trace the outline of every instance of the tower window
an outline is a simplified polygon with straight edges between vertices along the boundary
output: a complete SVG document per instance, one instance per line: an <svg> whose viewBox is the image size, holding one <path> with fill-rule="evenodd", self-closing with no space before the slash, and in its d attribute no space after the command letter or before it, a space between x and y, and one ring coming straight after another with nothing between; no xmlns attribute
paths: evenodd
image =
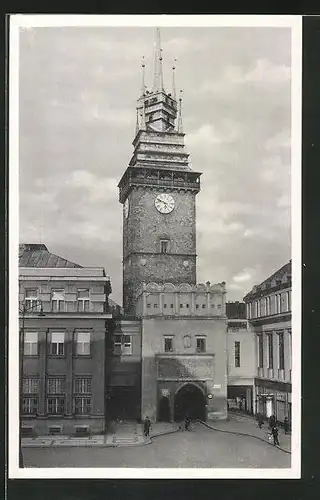
<svg viewBox="0 0 320 500"><path fill-rule="evenodd" d="M196 342L196 348L197 352L206 352L206 338L204 337L197 337Z"/></svg>
<svg viewBox="0 0 320 500"><path fill-rule="evenodd" d="M235 341L235 367L240 367L240 341Z"/></svg>
<svg viewBox="0 0 320 500"><path fill-rule="evenodd" d="M189 308L189 304L187 302L186 307L187 308Z"/></svg>
<svg viewBox="0 0 320 500"><path fill-rule="evenodd" d="M169 241L167 240L160 240L160 253L168 253L168 251Z"/></svg>
<svg viewBox="0 0 320 500"><path fill-rule="evenodd" d="M205 309L206 307L206 305L204 304L202 304L202 308Z"/></svg>
<svg viewBox="0 0 320 500"><path fill-rule="evenodd" d="M170 304L170 308L173 309L174 305L172 304Z"/></svg>
<svg viewBox="0 0 320 500"><path fill-rule="evenodd" d="M173 338L171 337L165 337L164 342L164 348L165 352L172 352L173 350Z"/></svg>
<svg viewBox="0 0 320 500"><path fill-rule="evenodd" d="M166 303L162 306L165 308L167 308L167 304Z"/></svg>

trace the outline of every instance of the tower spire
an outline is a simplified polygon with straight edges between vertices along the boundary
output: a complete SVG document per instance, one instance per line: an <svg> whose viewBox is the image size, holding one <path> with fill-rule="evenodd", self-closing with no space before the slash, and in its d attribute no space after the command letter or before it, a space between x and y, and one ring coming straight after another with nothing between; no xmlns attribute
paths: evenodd
<svg viewBox="0 0 320 500"><path fill-rule="evenodd" d="M174 59L172 69L172 95L174 99L176 99L176 95L175 78L175 68L176 70L175 64L177 61L177 59Z"/></svg>
<svg viewBox="0 0 320 500"><path fill-rule="evenodd" d="M137 136L137 134L139 130L139 109L137 106L136 111L136 126L135 133Z"/></svg>
<svg viewBox="0 0 320 500"><path fill-rule="evenodd" d="M156 27L155 40L155 54L154 69L154 73L153 90L154 92L163 90L163 80L162 59L163 61L162 55L161 40L160 33L160 29Z"/></svg>
<svg viewBox="0 0 320 500"><path fill-rule="evenodd" d="M183 132L182 115L182 96L183 92L184 91L180 90L179 99L179 104L178 121L178 132L181 133Z"/></svg>
<svg viewBox="0 0 320 500"><path fill-rule="evenodd" d="M145 95L146 86L145 85L145 59L143 55L142 60L142 85L141 92L142 96Z"/></svg>

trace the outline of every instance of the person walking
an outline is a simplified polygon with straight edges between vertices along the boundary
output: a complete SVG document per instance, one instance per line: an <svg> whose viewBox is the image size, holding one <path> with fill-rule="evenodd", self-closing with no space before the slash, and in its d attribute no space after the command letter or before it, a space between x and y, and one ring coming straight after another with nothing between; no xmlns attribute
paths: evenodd
<svg viewBox="0 0 320 500"><path fill-rule="evenodd" d="M190 430L190 419L188 415L186 415L185 420L185 430L188 431Z"/></svg>
<svg viewBox="0 0 320 500"><path fill-rule="evenodd" d="M258 412L257 417L258 427L261 429L264 422L263 418L260 412L259 414Z"/></svg>
<svg viewBox="0 0 320 500"><path fill-rule="evenodd" d="M149 418L148 417L147 415L146 418L145 417L143 428L145 437L149 437L150 433L151 422Z"/></svg>
<svg viewBox="0 0 320 500"><path fill-rule="evenodd" d="M285 434L288 434L289 432L289 422L287 417L285 417L283 425L284 427Z"/></svg>
<svg viewBox="0 0 320 500"><path fill-rule="evenodd" d="M269 427L271 431L272 429L276 424L276 419L274 415L271 415L269 419Z"/></svg>
<svg viewBox="0 0 320 500"><path fill-rule="evenodd" d="M275 426L274 425L271 431L273 438L274 442L274 446L278 445L279 446L278 432L278 428Z"/></svg>

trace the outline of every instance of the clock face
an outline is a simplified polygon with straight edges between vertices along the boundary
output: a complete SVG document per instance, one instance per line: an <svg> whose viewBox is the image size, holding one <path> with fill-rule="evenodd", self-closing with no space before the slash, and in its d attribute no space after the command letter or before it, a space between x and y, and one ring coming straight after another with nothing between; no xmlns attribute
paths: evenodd
<svg viewBox="0 0 320 500"><path fill-rule="evenodd" d="M157 196L155 200L155 206L157 210L161 213L166 214L171 213L174 208L175 204L174 200L172 196L166 193L162 193Z"/></svg>
<svg viewBox="0 0 320 500"><path fill-rule="evenodd" d="M125 201L124 206L124 215L127 220L129 213L129 201L128 197Z"/></svg>

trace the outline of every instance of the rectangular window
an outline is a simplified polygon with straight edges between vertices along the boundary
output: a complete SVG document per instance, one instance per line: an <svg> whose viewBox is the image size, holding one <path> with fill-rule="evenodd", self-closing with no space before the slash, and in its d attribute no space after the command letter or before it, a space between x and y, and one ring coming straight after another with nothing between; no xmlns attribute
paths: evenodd
<svg viewBox="0 0 320 500"><path fill-rule="evenodd" d="M63 415L65 411L65 398L63 397L49 397L47 400L47 411L49 415Z"/></svg>
<svg viewBox="0 0 320 500"><path fill-rule="evenodd" d="M172 304L170 304L170 308L173 309L174 305Z"/></svg>
<svg viewBox="0 0 320 500"><path fill-rule="evenodd" d="M64 394L65 390L65 378L63 377L49 377L47 380L47 393L50 394Z"/></svg>
<svg viewBox="0 0 320 500"><path fill-rule="evenodd" d="M90 300L89 289L78 289L77 296L78 308L78 312L89 312L90 310Z"/></svg>
<svg viewBox="0 0 320 500"><path fill-rule="evenodd" d="M165 352L172 352L173 350L173 338L171 337L165 337L164 342L164 348Z"/></svg>
<svg viewBox="0 0 320 500"><path fill-rule="evenodd" d="M201 353L206 352L206 341L205 337L197 337L196 342L196 351Z"/></svg>
<svg viewBox="0 0 320 500"><path fill-rule="evenodd" d="M35 378L24 378L23 381L23 394L37 394L39 390L39 379Z"/></svg>
<svg viewBox="0 0 320 500"><path fill-rule="evenodd" d="M24 335L24 355L29 356L36 356L38 353L38 333L36 332L25 332Z"/></svg>
<svg viewBox="0 0 320 500"><path fill-rule="evenodd" d="M122 353L124 355L130 355L132 354L132 350L131 337L130 335L125 335L123 336Z"/></svg>
<svg viewBox="0 0 320 500"><path fill-rule="evenodd" d="M288 311L291 311L291 291L289 291L288 290L287 295Z"/></svg>
<svg viewBox="0 0 320 500"><path fill-rule="evenodd" d="M129 335L115 335L114 338L114 354L119 355L131 355L132 353L132 343L131 336Z"/></svg>
<svg viewBox="0 0 320 500"><path fill-rule="evenodd" d="M38 412L38 397L23 397L22 400L22 410L24 415L36 415Z"/></svg>
<svg viewBox="0 0 320 500"><path fill-rule="evenodd" d="M90 332L76 332L76 354L79 355L90 355Z"/></svg>
<svg viewBox="0 0 320 500"><path fill-rule="evenodd" d="M189 304L187 302L186 307L187 308L189 308Z"/></svg>
<svg viewBox="0 0 320 500"><path fill-rule="evenodd" d="M235 341L235 367L240 367L240 341Z"/></svg>
<svg viewBox="0 0 320 500"><path fill-rule="evenodd" d="M147 303L147 308L151 308L151 304L149 303Z"/></svg>
<svg viewBox="0 0 320 500"><path fill-rule="evenodd" d="M278 305L278 313L280 314L282 311L283 313L282 309L281 298L281 294L279 294L277 295Z"/></svg>
<svg viewBox="0 0 320 500"><path fill-rule="evenodd" d="M65 310L65 299L64 290L60 289L58 290L52 290L51 302L51 306L52 312L64 312Z"/></svg>
<svg viewBox="0 0 320 500"><path fill-rule="evenodd" d="M167 308L167 304L166 303L162 306L165 308Z"/></svg>
<svg viewBox="0 0 320 500"><path fill-rule="evenodd" d="M169 241L167 240L160 240L160 253L167 253L168 251Z"/></svg>
<svg viewBox="0 0 320 500"><path fill-rule="evenodd" d="M204 304L202 304L202 308L205 309L206 307L206 305Z"/></svg>
<svg viewBox="0 0 320 500"><path fill-rule="evenodd" d="M62 356L64 355L64 351L65 333L63 332L52 332L51 334L50 353L51 355L58 356Z"/></svg>
<svg viewBox="0 0 320 500"><path fill-rule="evenodd" d="M279 332L281 333L278 333L278 354L279 364L278 368L281 370L285 369L284 368L284 336L283 332Z"/></svg>
<svg viewBox="0 0 320 500"><path fill-rule="evenodd" d="M91 405L91 397L74 397L74 414L77 415L90 415L92 406Z"/></svg>
<svg viewBox="0 0 320 500"><path fill-rule="evenodd" d="M273 334L271 333L267 335L268 341L268 368L273 369Z"/></svg>
<svg viewBox="0 0 320 500"><path fill-rule="evenodd" d="M154 308L157 308L159 306L156 304L154 304Z"/></svg>
<svg viewBox="0 0 320 500"><path fill-rule="evenodd" d="M32 312L38 312L40 309L40 304L38 300L38 292L36 288L28 288L26 289L25 290L25 302L26 310Z"/></svg>
<svg viewBox="0 0 320 500"><path fill-rule="evenodd" d="M115 335L114 338L114 354L121 355L121 350L122 344L121 335Z"/></svg>
<svg viewBox="0 0 320 500"><path fill-rule="evenodd" d="M264 356L263 347L263 336L264 335L260 334L258 336L257 334L258 344L258 366L259 368L263 368L263 354Z"/></svg>
<svg viewBox="0 0 320 500"><path fill-rule="evenodd" d="M79 377L75 378L74 377L73 385L73 389L75 394L91 394L91 378L85 377L86 378Z"/></svg>

